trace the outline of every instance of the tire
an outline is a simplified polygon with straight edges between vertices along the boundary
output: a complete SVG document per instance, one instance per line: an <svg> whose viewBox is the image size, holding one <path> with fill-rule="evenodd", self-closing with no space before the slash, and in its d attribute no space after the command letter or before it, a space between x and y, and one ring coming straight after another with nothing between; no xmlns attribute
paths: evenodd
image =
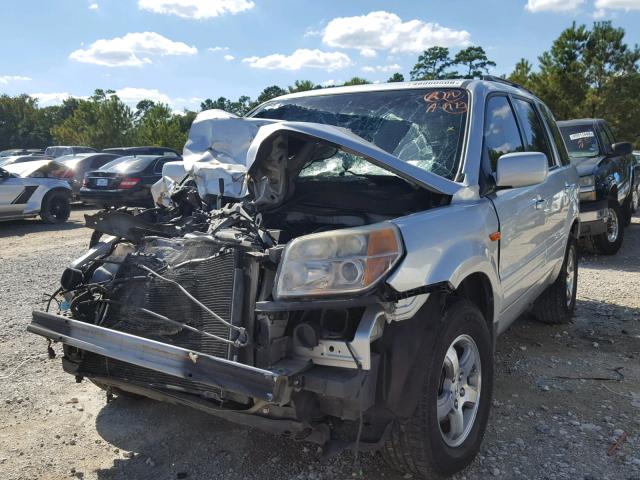
<svg viewBox="0 0 640 480"><path fill-rule="evenodd" d="M66 222L70 215L71 210L70 203L70 195L66 192L54 190L46 194L41 205L40 216L43 222L50 224L57 224Z"/></svg>
<svg viewBox="0 0 640 480"><path fill-rule="evenodd" d="M631 219L633 214L632 201L633 201L632 196L632 192L630 191L627 197L622 206L623 223L624 227L628 227L631 223Z"/></svg>
<svg viewBox="0 0 640 480"><path fill-rule="evenodd" d="M565 252L565 256L562 267L557 279L540 296L534 304L534 316L541 322L548 324L564 324L569 323L575 310L578 272L577 241L574 237L571 237Z"/></svg>
<svg viewBox="0 0 640 480"><path fill-rule="evenodd" d="M608 209L609 217L607 221L607 231L599 235L593 236L593 244L598 253L608 255L612 255L618 252L622 244L624 236L624 219L622 209L616 200L609 200Z"/></svg>
<svg viewBox="0 0 640 480"><path fill-rule="evenodd" d="M632 214L638 211L639 204L640 202L640 187L636 186L632 189L631 196L631 200L630 209Z"/></svg>
<svg viewBox="0 0 640 480"><path fill-rule="evenodd" d="M423 358L425 363L423 388L416 408L412 416L406 419L396 419L391 428L391 433L382 450L382 454L387 464L396 470L429 478L447 476L461 470L471 463L480 449L489 415L493 385L493 354L491 336L486 322L480 310L472 303L466 300L459 300L446 308L437 327L428 336ZM453 382L448 378L455 378L451 362L445 359L455 355L458 360L467 358L467 352L477 361L474 375L467 376L461 383L460 378ZM458 412L462 412L465 405L468 421L462 420L461 434L456 436L451 422ZM479 394L474 405L463 401L470 398L474 389ZM442 402L441 412L450 412L438 418L438 402Z"/></svg>

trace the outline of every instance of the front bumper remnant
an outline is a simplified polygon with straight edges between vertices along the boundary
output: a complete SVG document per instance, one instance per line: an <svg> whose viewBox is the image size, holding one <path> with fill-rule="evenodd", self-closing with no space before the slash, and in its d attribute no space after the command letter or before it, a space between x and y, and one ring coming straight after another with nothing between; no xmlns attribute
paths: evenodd
<svg viewBox="0 0 640 480"><path fill-rule="evenodd" d="M580 220L580 233L582 237L597 235L606 232L608 213L608 204L606 200L602 201L586 202L580 202L580 212L579 216Z"/></svg>
<svg viewBox="0 0 640 480"><path fill-rule="evenodd" d="M41 311L34 311L31 324L27 327L28 331L76 348L177 377L212 386L270 402L281 404L288 402L291 394L289 378L304 369L303 365L295 364L287 368L278 368L277 372L261 369L149 339Z"/></svg>

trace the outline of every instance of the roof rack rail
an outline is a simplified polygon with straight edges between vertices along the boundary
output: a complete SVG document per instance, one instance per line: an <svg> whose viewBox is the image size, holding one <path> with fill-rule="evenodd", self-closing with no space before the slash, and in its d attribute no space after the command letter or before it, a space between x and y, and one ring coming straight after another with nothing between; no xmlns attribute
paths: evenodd
<svg viewBox="0 0 640 480"><path fill-rule="evenodd" d="M480 78L486 81L491 81L511 86L525 91L533 95L535 95L534 93L525 87L517 83L504 78L491 75L485 75Z"/></svg>

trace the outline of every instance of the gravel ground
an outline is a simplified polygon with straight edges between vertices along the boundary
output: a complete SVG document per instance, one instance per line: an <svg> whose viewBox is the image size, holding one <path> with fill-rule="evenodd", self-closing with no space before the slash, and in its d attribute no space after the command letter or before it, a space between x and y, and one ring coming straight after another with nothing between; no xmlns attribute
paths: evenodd
<svg viewBox="0 0 640 480"><path fill-rule="evenodd" d="M3 480L76 478L95 479L344 479L352 477L352 456L347 453L325 460L315 446L274 437L191 410L150 401L119 398L107 405L104 393L86 381L80 384L62 371L59 360L47 360L44 340L24 332L32 309L42 303L42 294L56 289L63 267L86 248L91 232L82 225L82 210L75 210L69 223L53 228L32 220L0 224L0 425L0 476ZM475 462L455 479L505 478L548 479L640 479L640 219L636 217L626 233L623 249L614 258L589 255L581 256L576 320L569 325L554 327L541 325L524 316L500 338L496 354L497 374L492 413L482 450ZM386 467L378 455L368 454L362 458L362 478L407 479ZM606 451L621 435L628 438L612 456Z"/></svg>

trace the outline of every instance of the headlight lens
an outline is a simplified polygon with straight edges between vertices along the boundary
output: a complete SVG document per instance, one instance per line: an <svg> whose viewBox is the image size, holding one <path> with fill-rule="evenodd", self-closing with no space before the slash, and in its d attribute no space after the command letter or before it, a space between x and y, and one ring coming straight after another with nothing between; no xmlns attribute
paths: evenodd
<svg viewBox="0 0 640 480"><path fill-rule="evenodd" d="M377 283L384 275L390 271L403 254L399 230L391 224L374 226L333 231L300 237L290 242L285 249L281 264L279 268L275 294L279 298L287 297L331 295L364 291Z"/></svg>
<svg viewBox="0 0 640 480"><path fill-rule="evenodd" d="M582 191L583 190L589 190L594 187L595 187L595 178L592 174L588 176L580 177L579 181L579 185Z"/></svg>

